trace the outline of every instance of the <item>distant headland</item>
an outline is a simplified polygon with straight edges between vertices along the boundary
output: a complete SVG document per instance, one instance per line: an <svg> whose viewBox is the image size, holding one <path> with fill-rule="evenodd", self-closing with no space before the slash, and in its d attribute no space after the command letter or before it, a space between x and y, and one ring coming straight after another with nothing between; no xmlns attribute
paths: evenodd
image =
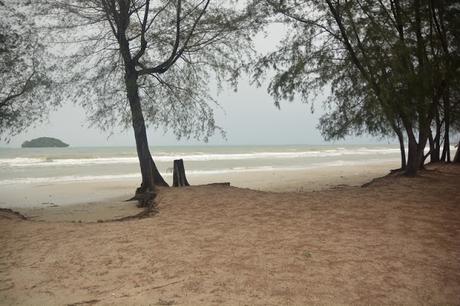
<svg viewBox="0 0 460 306"><path fill-rule="evenodd" d="M23 148L34 148L53 147L68 147L69 145L65 143L58 139L49 137L38 137L40 138L33 139L29 141L25 141L21 146Z"/></svg>

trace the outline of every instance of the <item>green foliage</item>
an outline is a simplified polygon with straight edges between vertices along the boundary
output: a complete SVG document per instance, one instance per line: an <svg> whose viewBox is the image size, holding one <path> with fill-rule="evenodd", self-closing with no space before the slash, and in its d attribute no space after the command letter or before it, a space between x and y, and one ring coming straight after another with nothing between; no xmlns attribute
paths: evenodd
<svg viewBox="0 0 460 306"><path fill-rule="evenodd" d="M368 133L378 136L391 135L395 129L418 130L425 133L433 117L433 110L448 79L453 91L459 88L453 80L458 77L458 65L452 65L459 54L451 47L458 38L458 16L458 4L424 1L337 1L289 0L281 1L267 0L254 2L265 9L267 20L287 23L290 28L286 37L276 51L260 58L253 71L256 80L262 79L267 71L273 70L275 74L270 83L268 90L278 103L284 99L292 100L297 94L308 104L318 91L330 87L331 95L327 101L328 112L320 119L320 128L326 139L342 138L346 135ZM449 39L450 62L442 51L440 33L435 32L433 15L445 18L444 23L450 26L444 33ZM438 3L439 7L431 7L430 3Z"/></svg>
<svg viewBox="0 0 460 306"><path fill-rule="evenodd" d="M54 81L51 73L52 65L44 59L45 55L44 45L38 39L36 26L28 16L32 4L10 0L0 1L0 132L0 139L7 140L11 137L22 132L46 118L49 110L60 103L59 92L55 92L52 86Z"/></svg>
<svg viewBox="0 0 460 306"><path fill-rule="evenodd" d="M237 8L236 1L212 1L201 16L206 1L187 0L181 1L128 1L131 13L127 20L128 27L124 33L129 42L130 53L138 75L139 93L147 125L172 131L178 138L194 138L207 140L216 131L222 131L214 120L214 110L218 103L210 94L210 85L221 85L227 82L235 86L245 60L249 59L253 53L251 39L256 27L256 20L251 18L253 11ZM128 128L131 124L131 115L126 96L125 85L126 68L121 49L112 28L116 22L115 17L106 15L102 3L112 1L81 0L48 1L48 10L44 13L52 23L51 38L56 50L55 55L60 58L60 68L68 95L68 99L80 104L86 109L90 122L104 130L109 130L116 125ZM149 2L147 29L142 29L144 9ZM181 3L179 29L177 25L177 10L179 2Z"/></svg>

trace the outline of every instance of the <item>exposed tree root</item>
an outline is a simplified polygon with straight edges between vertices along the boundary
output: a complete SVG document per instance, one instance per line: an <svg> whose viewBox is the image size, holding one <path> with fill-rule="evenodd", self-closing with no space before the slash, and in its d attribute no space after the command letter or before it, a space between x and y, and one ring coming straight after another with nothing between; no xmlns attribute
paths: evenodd
<svg viewBox="0 0 460 306"><path fill-rule="evenodd" d="M91 300L79 302L68 304L66 305L69 306L86 305L92 305L97 303L101 301L100 300L94 299L92 300Z"/></svg>
<svg viewBox="0 0 460 306"><path fill-rule="evenodd" d="M156 206L155 199L158 194L154 191L150 190L146 190L142 187L137 188L135 196L125 202L132 201L138 201L137 207L144 208L144 210L136 215L124 217L117 219L112 219L104 221L97 221L101 222L124 221L145 218L156 214L159 212Z"/></svg>
<svg viewBox="0 0 460 306"><path fill-rule="evenodd" d="M223 186L227 187L231 186L230 182L221 182L217 183L211 183L203 185L204 186Z"/></svg>
<svg viewBox="0 0 460 306"><path fill-rule="evenodd" d="M144 196L143 200L138 203L138 207L143 207L143 210L137 214L129 216L118 218L116 219L98 220L97 223L114 222L119 222L132 220L141 219L149 217L156 215L159 211L156 204L154 200L155 196L145 197ZM4 208L0 208L0 218L12 220L23 220L34 221L23 215L22 214L11 209Z"/></svg>
<svg viewBox="0 0 460 306"><path fill-rule="evenodd" d="M396 169L392 169L390 170L390 174L399 173L401 173L405 171L405 168L400 168Z"/></svg>
<svg viewBox="0 0 460 306"><path fill-rule="evenodd" d="M144 207L144 210L136 215L128 216L116 219L112 219L103 221L97 221L100 222L120 222L138 219L141 219L145 218L150 217L160 212L153 201L152 204L146 207Z"/></svg>
<svg viewBox="0 0 460 306"><path fill-rule="evenodd" d="M13 209L1 208L0 209L0 217L2 218L9 219L13 219L28 220L28 218L20 213L12 210Z"/></svg>

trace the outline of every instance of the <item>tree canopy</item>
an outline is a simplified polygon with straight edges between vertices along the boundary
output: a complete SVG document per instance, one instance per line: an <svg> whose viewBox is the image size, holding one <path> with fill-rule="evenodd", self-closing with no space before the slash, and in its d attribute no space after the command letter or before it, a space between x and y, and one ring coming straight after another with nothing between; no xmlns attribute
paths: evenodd
<svg viewBox="0 0 460 306"><path fill-rule="evenodd" d="M143 183L136 193L152 192L154 185L168 186L157 169L149 149L146 126L162 127L166 130L170 129L178 138L189 137L206 140L219 128L215 123L211 103L215 101L209 93L211 80L220 86L225 80L235 85L243 62L252 52L252 34L256 29L257 19L252 18L252 10L239 8L236 1L182 0L162 0L158 1L144 0L56 0L43 2L37 18L45 30L41 34L44 41L55 49L49 51L58 59L62 87L69 99L83 105L93 123L103 129L108 129L115 125L133 126Z"/></svg>
<svg viewBox="0 0 460 306"><path fill-rule="evenodd" d="M235 85L241 69L241 63L253 52L251 39L255 23L244 10L237 10L231 4L236 1L109 1L66 0L62 1L49 1L45 14L48 22L52 22L51 30L42 34L58 51L61 74L68 85L65 90L69 95L68 99L83 105L91 122L106 131L117 125L127 128L131 126L131 115L125 92L125 64L118 36L122 34L126 37L133 64L138 75L139 92L146 123L156 129L161 128L172 132L179 138L194 138L206 140L216 131L223 131L215 124L213 113L217 102L211 94L210 85L220 86L227 81ZM125 18L125 29L118 29L121 18ZM121 5L126 2L127 16L123 16Z"/></svg>
<svg viewBox="0 0 460 306"><path fill-rule="evenodd" d="M39 40L34 22L30 15L33 6L30 2L25 4L12 0L2 0L0 4L0 96L0 135L5 139L20 133L37 123L46 118L49 110L60 103L59 94L53 87L53 66L45 57L45 47Z"/></svg>
<svg viewBox="0 0 460 306"><path fill-rule="evenodd" d="M277 102L283 99L290 99L299 94L307 103L314 93L330 85L331 95L328 101L329 111L321 119L319 127L327 139L343 137L352 133L368 133L381 136L392 134L397 136L401 143L402 167L406 167L403 134L408 138L409 148L407 173L413 175L423 161L425 145L429 140L432 153L440 150L441 126L444 123L444 151L448 152L449 127L452 126L453 92L458 90L458 49L453 46L459 31L454 16L458 16L458 7L451 1L392 0L386 1L350 1L344 0L308 1L255 1L266 14L268 20L286 23L291 29L278 50L261 58L253 70L256 79L263 77L267 70L274 69L276 73L271 82L268 89ZM433 123L436 127L436 136L431 130Z"/></svg>

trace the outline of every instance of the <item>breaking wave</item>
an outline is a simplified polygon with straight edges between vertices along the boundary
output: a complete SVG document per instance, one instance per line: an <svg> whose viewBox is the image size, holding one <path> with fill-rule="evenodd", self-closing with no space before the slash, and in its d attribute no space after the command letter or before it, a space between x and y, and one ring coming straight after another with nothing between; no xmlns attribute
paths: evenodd
<svg viewBox="0 0 460 306"><path fill-rule="evenodd" d="M176 159L183 159L188 162L193 161L199 162L204 161L244 160L265 159L290 159L316 157L314 158L329 157L352 156L379 156L399 154L399 149L395 148L359 148L353 149L338 148L334 149L288 152L259 152L237 153L213 153L165 154L157 155L153 158L158 162L171 162ZM98 165L125 164L135 164L139 162L136 156L130 157L101 157L79 158L53 158L49 157L39 158L6 158L0 159L0 167L52 167Z"/></svg>
<svg viewBox="0 0 460 306"><path fill-rule="evenodd" d="M390 158L385 159L371 159L356 161L337 160L328 162L316 163L303 167L275 167L271 166L249 167L239 167L210 170L194 170L186 171L187 175L193 176L210 175L215 175L233 173L262 172L291 171L298 171L329 167L354 166L360 165L375 164L398 161L398 159ZM140 173L129 173L131 174L108 175L86 175L43 177L20 178L0 180L0 185L19 184L33 184L56 183L82 182L101 181L111 181L135 179L140 179ZM173 176L169 171L161 174L166 177Z"/></svg>

